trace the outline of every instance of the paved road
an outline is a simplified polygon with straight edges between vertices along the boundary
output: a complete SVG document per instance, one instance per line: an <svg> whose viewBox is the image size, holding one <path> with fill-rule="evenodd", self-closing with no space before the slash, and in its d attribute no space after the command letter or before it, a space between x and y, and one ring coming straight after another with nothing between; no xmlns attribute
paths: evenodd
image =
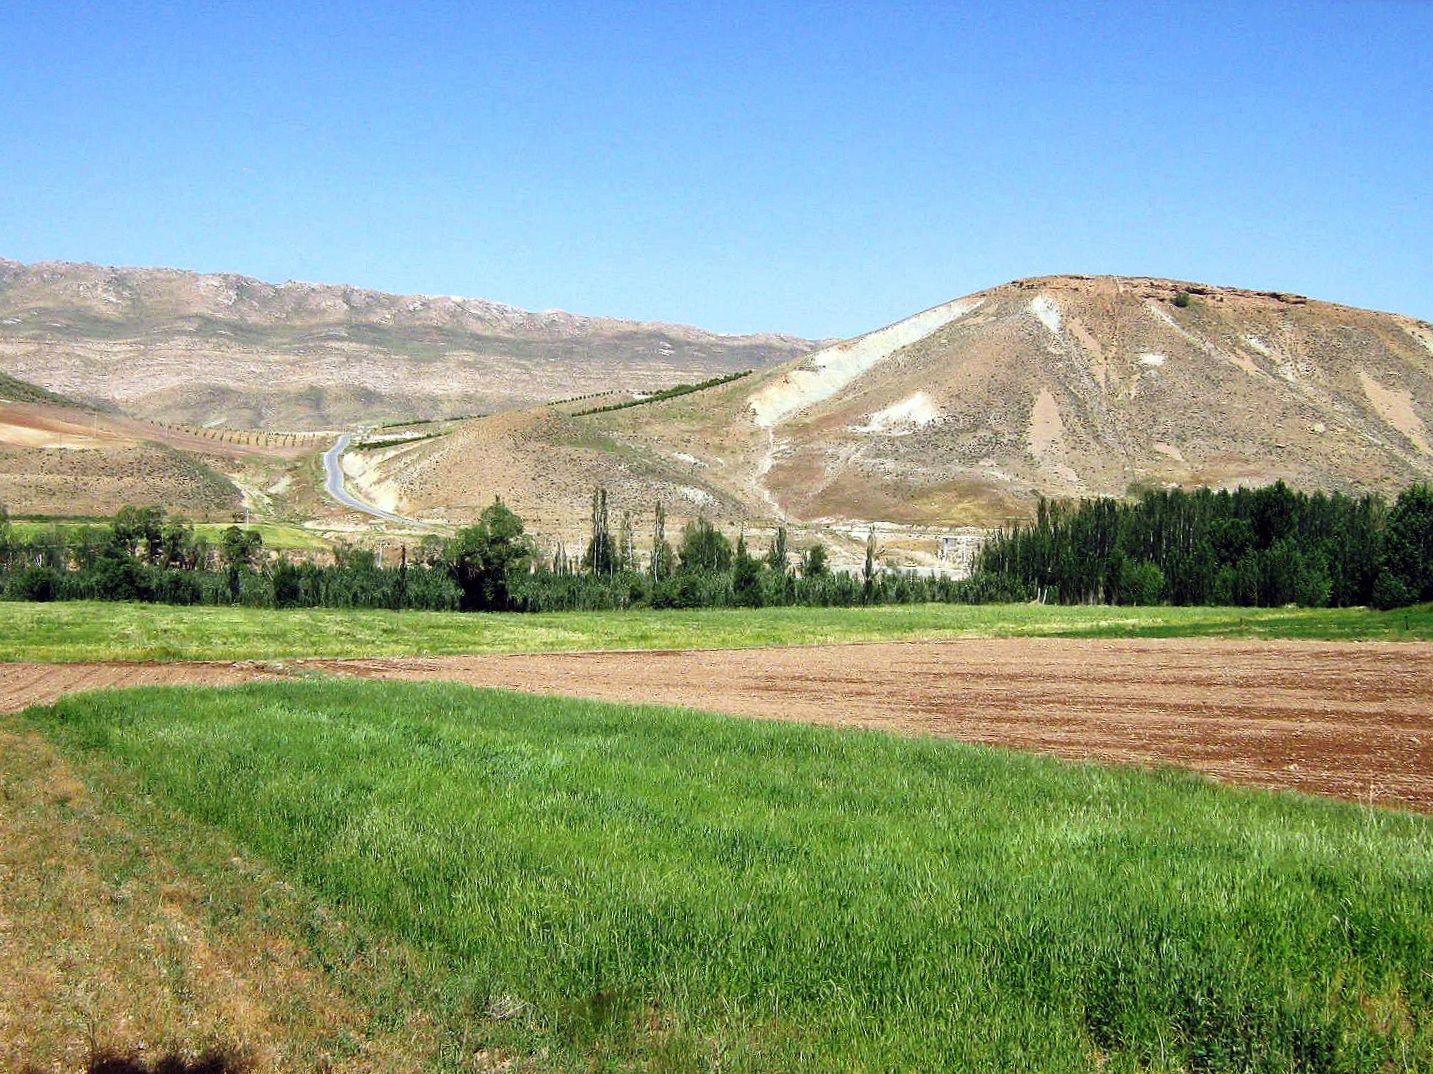
<svg viewBox="0 0 1433 1074"><path fill-rule="evenodd" d="M351 434L346 433L339 436L335 444L323 456L325 471L325 488L328 494L340 504L381 519L407 525L420 525L416 521L384 510L357 498L347 490L341 463L341 458L351 441Z"/></svg>

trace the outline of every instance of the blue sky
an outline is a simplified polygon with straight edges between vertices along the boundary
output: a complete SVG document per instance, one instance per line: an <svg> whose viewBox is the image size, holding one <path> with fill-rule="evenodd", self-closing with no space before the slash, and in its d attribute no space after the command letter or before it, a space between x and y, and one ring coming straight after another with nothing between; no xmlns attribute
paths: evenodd
<svg viewBox="0 0 1433 1074"><path fill-rule="evenodd" d="M694 323L725 331L782 330L813 336L855 334L964 293L1016 277L1066 271L1158 275L1291 291L1433 319L1433 2L1338 3L817 5L23 4L12 13L0 38L0 257L161 265L499 299L524 306Z"/></svg>

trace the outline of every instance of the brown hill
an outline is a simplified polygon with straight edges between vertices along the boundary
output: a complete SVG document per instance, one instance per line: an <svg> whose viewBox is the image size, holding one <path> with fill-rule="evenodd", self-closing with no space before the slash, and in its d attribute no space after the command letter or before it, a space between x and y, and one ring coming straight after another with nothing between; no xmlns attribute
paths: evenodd
<svg viewBox="0 0 1433 1074"><path fill-rule="evenodd" d="M160 506L200 520L228 521L242 514L246 501L252 507L268 506L273 497L263 490L288 474L287 489L309 459L329 443L327 437L169 426L86 406L0 373L0 505L19 516L93 517L110 515L124 505Z"/></svg>
<svg viewBox="0 0 1433 1074"><path fill-rule="evenodd" d="M398 296L352 287L291 282L275 285L236 275L207 275L169 269L132 269L57 262L28 265L0 259L0 369L48 389L93 402L112 403L135 415L168 421L253 428L338 428L390 418L433 417L508 409L614 387L644 390L783 361L812 348L809 341L782 335L721 335L686 326L588 317L557 311L535 313L488 301L440 296Z"/></svg>
<svg viewBox="0 0 1433 1074"><path fill-rule="evenodd" d="M522 511L581 510L583 489L600 480L614 485L624 506L643 507L658 495L681 504L696 489L726 515L836 526L874 520L919 527L986 525L1029 512L1036 496L1124 495L1138 487L1256 484L1282 479L1302 488L1392 491L1433 474L1433 327L1416 320L1287 295L1156 279L1064 276L1017 281L954 301L743 380L701 393L591 417L528 418L520 453L482 421L376 466L371 479L404 512L461 515L502 492ZM526 473L543 462L556 472L546 484L526 490L507 470Z"/></svg>

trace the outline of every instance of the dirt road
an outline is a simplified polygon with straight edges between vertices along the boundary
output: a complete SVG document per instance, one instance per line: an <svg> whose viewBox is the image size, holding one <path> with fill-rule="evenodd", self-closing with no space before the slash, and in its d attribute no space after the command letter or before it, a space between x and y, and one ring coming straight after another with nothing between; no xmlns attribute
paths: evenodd
<svg viewBox="0 0 1433 1074"><path fill-rule="evenodd" d="M1155 640L1006 639L692 652L637 652L310 661L288 666L388 679L437 679L594 698L679 704L737 714L943 735L965 740L1104 761L1179 764L1229 780L1433 811L1433 644ZM71 689L164 682L225 682L274 673L261 667L207 664L42 666L0 664L0 710L52 698Z"/></svg>

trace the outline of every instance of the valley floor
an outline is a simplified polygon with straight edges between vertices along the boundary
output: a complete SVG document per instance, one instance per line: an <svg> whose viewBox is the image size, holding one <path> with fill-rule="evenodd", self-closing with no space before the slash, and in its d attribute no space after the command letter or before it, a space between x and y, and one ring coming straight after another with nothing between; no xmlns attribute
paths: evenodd
<svg viewBox="0 0 1433 1074"><path fill-rule="evenodd" d="M73 1071L87 1044L186 1051L217 1043L243 1048L259 1071L838 1071L1422 1070L1433 1057L1432 864L1427 817L1215 785L1175 772L1086 765L946 741L428 683L391 683L321 676L239 686L94 692L28 712L5 730L0 952L0 1060Z"/></svg>
<svg viewBox="0 0 1433 1074"><path fill-rule="evenodd" d="M110 604L0 605L0 1068L79 1071L90 1046L192 1055L213 1044L239 1049L252 1071L931 1070L1417 1069L1433 1061L1430 821L1433 791L1433 643L1433 611L942 606L526 615L251 610Z"/></svg>

